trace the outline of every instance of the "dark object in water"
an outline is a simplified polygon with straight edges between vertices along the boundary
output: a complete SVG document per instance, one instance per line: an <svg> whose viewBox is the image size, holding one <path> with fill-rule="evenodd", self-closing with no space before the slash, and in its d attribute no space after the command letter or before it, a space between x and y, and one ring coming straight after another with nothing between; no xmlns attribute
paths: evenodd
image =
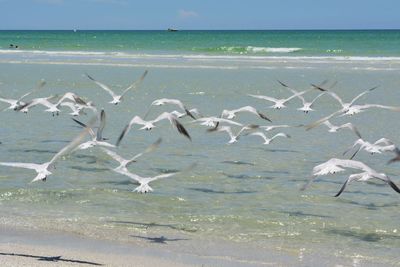
<svg viewBox="0 0 400 267"><path fill-rule="evenodd" d="M176 32L179 30L171 28L170 28L169 27L167 31L170 32Z"/></svg>

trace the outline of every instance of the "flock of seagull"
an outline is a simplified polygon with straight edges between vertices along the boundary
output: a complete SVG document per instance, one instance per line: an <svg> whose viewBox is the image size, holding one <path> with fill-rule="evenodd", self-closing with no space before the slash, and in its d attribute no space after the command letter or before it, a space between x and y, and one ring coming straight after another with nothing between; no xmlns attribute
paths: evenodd
<svg viewBox="0 0 400 267"><path fill-rule="evenodd" d="M47 162L41 164L13 162L0 162L0 165L34 170L37 175L32 181L44 181L51 175L57 161L67 155L77 151L99 147L101 151L120 164L111 170L117 173L129 177L139 185L133 190L140 193L146 193L154 190L148 184L156 180L173 176L181 172L189 171L194 168L195 163L181 171L158 175L153 177L142 177L131 172L128 167L142 156L155 150L162 142L161 138L149 146L143 151L126 160L117 153L118 147L124 138L132 129L135 125L139 125L139 130L150 130L156 127L163 121L168 121L178 133L191 140L191 136L179 119L186 117L190 118L190 123L194 123L208 127L207 132L212 133L223 132L229 136L228 144L234 144L241 138L256 137L261 139L263 144L268 145L277 138L290 138L290 135L280 131L269 137L267 133L274 130L292 127L301 127L310 130L321 125L327 127L329 132L337 132L344 129L350 129L357 137L353 145L342 154L345 155L354 148L356 150L349 159L332 158L325 162L314 167L312 173L313 177L300 190L304 190L319 176L339 173L349 169L355 170L355 173L350 174L335 197L339 196L352 181L367 181L371 179L378 179L388 184L394 190L400 194L400 189L386 174L376 171L360 161L354 160L358 152L363 151L373 154L380 154L386 152L393 152L397 155L387 163L400 162L400 151L390 139L382 138L372 143L365 140L355 126L350 122L340 125L334 125L329 121L334 118L357 114L372 108L378 108L400 112L400 107L387 106L379 104L355 104L364 95L374 91L377 87L366 90L353 98L350 102L346 102L332 90L336 83L327 87L327 80L318 85L311 84L311 88L301 91L294 89L282 82L278 81L291 95L286 98L275 98L271 96L248 94L249 97L273 103L269 108L278 109L284 109L293 99L300 99L303 105L298 110L305 113L314 111L313 106L316 101L325 95L331 97L337 101L340 106L338 110L308 125L272 125L244 124L235 120L239 113L247 113L255 115L264 122L272 123L270 117L249 105L230 110L224 109L219 116L205 116L196 108L189 109L181 100L164 98L154 100L143 117L136 115L127 123L114 145L102 136L106 123L106 114L104 109L98 110L94 103L86 100L72 92L68 92L60 97L56 95L40 98L34 98L27 101L25 99L45 86L46 82L42 79L36 88L17 99L10 99L0 96L0 101L9 104L1 111L12 110L18 112L27 113L36 106L46 107L44 111L56 116L63 111L62 107L69 109L73 120L84 129L81 132ZM146 70L139 78L119 94L115 93L110 87L86 74L88 79L108 93L112 99L109 103L113 105L118 105L127 93L139 87L149 72ZM153 119L147 119L152 109L162 105L169 105L176 106L179 110L168 112L163 112ZM93 116L86 124L75 118L86 113L88 111L94 112ZM306 101L305 96L309 91L316 91L320 93L310 101ZM85 140L86 136L89 136L89 140Z"/></svg>

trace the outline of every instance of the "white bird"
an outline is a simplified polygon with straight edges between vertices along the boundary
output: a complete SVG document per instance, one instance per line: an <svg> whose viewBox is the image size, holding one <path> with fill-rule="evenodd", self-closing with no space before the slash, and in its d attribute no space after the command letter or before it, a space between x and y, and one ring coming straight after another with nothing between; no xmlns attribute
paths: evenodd
<svg viewBox="0 0 400 267"><path fill-rule="evenodd" d="M41 80L36 88L29 92L23 95L18 99L9 99L2 97L0 97L0 102L4 102L9 104L10 106L5 109L3 109L3 111L7 109L17 110L18 107L25 104L22 100L31 94L35 92L39 89L40 89L46 84L45 80Z"/></svg>
<svg viewBox="0 0 400 267"><path fill-rule="evenodd" d="M84 114L83 110L77 107L76 104L68 101L69 102L63 102L59 105L64 106L70 108L72 112L70 113L68 113L72 116L78 116Z"/></svg>
<svg viewBox="0 0 400 267"><path fill-rule="evenodd" d="M190 166L190 167L183 171L175 172L164 174L159 175L151 177L142 177L138 175L132 173L128 171L118 171L118 173L127 176L132 179L137 183L140 185L134 189L133 192L144 193L152 192L153 190L149 185L149 183L154 181L160 179L171 177L185 171L185 172L194 168L195 164L194 164Z"/></svg>
<svg viewBox="0 0 400 267"><path fill-rule="evenodd" d="M375 178L383 181L389 184L396 192L400 193L400 189L395 185L387 175L383 173L379 173L360 161L351 160L347 160L332 158L326 162L318 165L313 168L313 178L301 189L303 190L314 180L316 176L319 176L328 174L332 174L344 171L346 167L347 168L363 171L360 173L350 175L340 190L335 196L336 197L340 195L348 184L353 181L367 181L370 179Z"/></svg>
<svg viewBox="0 0 400 267"><path fill-rule="evenodd" d="M313 87L321 91L327 92L329 94L333 97L339 102L342 107L338 110L327 116L322 118L311 124L306 126L306 130L310 130L310 129L314 128L324 122L339 114L344 114L349 111L350 108L352 107L356 100L357 100L362 96L378 88L378 86L376 86L365 91L361 93L354 98L349 102L346 103L335 93L326 89L324 89L319 86L312 84Z"/></svg>
<svg viewBox="0 0 400 267"><path fill-rule="evenodd" d="M290 138L290 135L288 135L282 132L276 134L270 138L269 138L262 132L255 132L253 133L247 134L253 136L257 136L261 137L264 141L263 145L264 144L267 145L271 143L275 138L280 137Z"/></svg>
<svg viewBox="0 0 400 267"><path fill-rule="evenodd" d="M156 142L152 144L148 147L142 152L129 159L125 159L119 155L117 153L102 147L101 149L121 165L113 169L113 171L118 172L128 172L127 168L131 163L136 162L137 159L147 153L154 151L160 144L162 140L160 137Z"/></svg>
<svg viewBox="0 0 400 267"><path fill-rule="evenodd" d="M227 132L230 138L230 139L228 142L228 144L232 144L237 142L244 131L255 129L259 127L258 125L248 125L243 127L235 134L233 134L232 129L230 126L218 126L214 128L207 130L209 132Z"/></svg>
<svg viewBox="0 0 400 267"><path fill-rule="evenodd" d="M105 123L106 118L105 111L101 109L100 118L100 124L98 128L96 134L91 127L89 127L85 124L73 118L74 121L80 125L85 128L88 128L89 133L92 139L88 141L81 144L77 147L77 149L84 150L96 146L111 147L115 147L115 146L109 143L104 141L105 140L102 135L106 122Z"/></svg>
<svg viewBox="0 0 400 267"><path fill-rule="evenodd" d="M329 120L326 120L326 121L322 123L330 129L328 131L332 133L337 132L342 129L343 129L347 128L351 130L360 138L361 138L361 135L356 127L351 123L346 123L339 126L336 126L332 124Z"/></svg>
<svg viewBox="0 0 400 267"><path fill-rule="evenodd" d="M232 110L223 110L221 116L221 118L226 118L231 120L235 118L236 117L236 113L244 112L248 112L254 114L263 119L271 122L271 121L267 116L260 112L258 110L251 106L245 106L240 108Z"/></svg>
<svg viewBox="0 0 400 267"><path fill-rule="evenodd" d="M311 102L307 102L303 96L301 95L298 96L299 100L300 98L303 104L303 107L297 109L297 110L302 111L307 114L308 112L313 111L312 106L316 100L325 94L325 92L322 92L322 93L316 96ZM290 87L284 83L278 80L279 83L283 86L289 89L292 93L296 94L299 93L298 91Z"/></svg>
<svg viewBox="0 0 400 267"><path fill-rule="evenodd" d="M86 72L86 76L95 83L110 94L112 96L113 100L108 103L114 104L116 105L122 101L124 95L130 90L135 88L140 85L146 76L148 72L147 70L146 70L139 79L133 83L122 92L121 95L118 95L113 92L108 86L96 80L88 74Z"/></svg>
<svg viewBox="0 0 400 267"><path fill-rule="evenodd" d="M383 152L390 151L394 151L397 149L393 142L390 140L386 138L382 138L373 143L371 143L360 138L361 139L356 140L353 145L346 150L343 154L344 155L353 148L359 146L359 147L351 157L350 159L353 159L359 151L364 150L372 154L380 154Z"/></svg>
<svg viewBox="0 0 400 267"><path fill-rule="evenodd" d="M150 107L146 113L147 114L143 117L146 118L150 111L152 106L159 106L167 104L175 105L177 106L189 116L195 120L196 119L181 101L177 99L173 99L163 98L162 99L158 99L153 101L150 106Z"/></svg>
<svg viewBox="0 0 400 267"><path fill-rule="evenodd" d="M340 116L350 115L354 115L363 112L367 109L372 108L377 108L386 109L398 112L400 111L400 107L391 106L387 106L378 104L366 104L362 105L353 105L350 107L348 109L345 113Z"/></svg>
<svg viewBox="0 0 400 267"><path fill-rule="evenodd" d="M156 127L156 125L155 124L163 120L168 120L172 126L173 125L178 131L178 132L186 137L190 140L191 140L191 138L189 134L182 124L177 120L176 116L172 115L173 114L166 112L161 113L156 119L147 121L143 120L142 118L138 116L134 116L132 119L126 126L119 137L117 142L116 145L118 146L122 140L125 135L129 132L131 128L134 124L142 125L144 126L139 129L142 130L150 130Z"/></svg>
<svg viewBox="0 0 400 267"><path fill-rule="evenodd" d="M44 106L46 107L45 112L51 112L53 116L56 115L54 114L59 115L60 109L58 108L62 102L58 101L54 104L49 101L53 99L58 97L56 96L48 96L50 97L40 98L36 98L31 100L23 105L20 105L16 110L24 113L28 113L29 109L35 106L40 105Z"/></svg>
<svg viewBox="0 0 400 267"><path fill-rule="evenodd" d="M35 171L38 175L30 182L34 182L40 180L45 181L48 176L52 174L51 170L53 169L56 161L70 152L76 148L88 132L88 128L84 128L86 129L83 131L76 137L66 146L59 151L50 161L42 164L28 163L6 162L0 162L0 165L5 166L16 167L20 168L31 169ZM96 118L92 118L88 125L92 125L94 123Z"/></svg>
<svg viewBox="0 0 400 267"><path fill-rule="evenodd" d="M291 100L308 92L313 89L310 89L306 90L296 93L289 97L284 99L278 99L271 97L262 95L258 95L248 94L248 96L252 97L269 101L274 103L275 104L269 107L272 108L279 109L287 107L284 104Z"/></svg>
<svg viewBox="0 0 400 267"><path fill-rule="evenodd" d="M216 127L221 123L226 123L231 125L242 126L243 126L243 124L230 120L222 118L211 116L213 117L205 117L194 120L192 123L200 122L200 125L203 125L209 127Z"/></svg>

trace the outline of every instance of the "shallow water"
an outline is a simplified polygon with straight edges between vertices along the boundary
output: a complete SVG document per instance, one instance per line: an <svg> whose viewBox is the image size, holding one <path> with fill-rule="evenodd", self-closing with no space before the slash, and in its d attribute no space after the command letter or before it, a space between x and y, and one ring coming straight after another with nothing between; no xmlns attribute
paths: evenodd
<svg viewBox="0 0 400 267"><path fill-rule="evenodd" d="M328 133L323 126L307 132L302 128L282 129L293 138L281 139L264 147L256 137L243 137L237 144L227 145L228 137L222 133L206 133L204 128L193 124L186 118L181 120L192 136L192 142L177 134L166 122L149 132L132 130L122 142L119 153L127 157L141 151L159 137L164 138L160 148L154 152L146 155L130 167L131 171L140 175L150 175L183 169L195 162L199 165L192 171L152 183L154 193L143 195L131 192L136 186L126 178L107 170L116 164L98 149L76 153L58 162L57 168L47 182L29 183L34 176L31 170L0 167L0 208L2 224L29 228L50 229L77 233L88 236L127 241L135 240L132 235L150 234L167 236L177 234L193 240L222 240L255 247L325 255L337 258L357 258L362 262L377 261L389 265L398 265L400 242L398 209L400 204L399 196L390 188L379 183L353 183L339 199L334 197L347 175L324 176L304 192L298 190L309 178L313 166L332 157L342 157L342 152L355 141L356 137L350 132ZM248 93L281 97L291 95L275 81L281 80L296 88L305 89L312 83L318 83L326 79L339 82L334 90L346 100L377 84L380 88L360 99L358 103L376 103L388 105L399 105L398 85L400 81L397 70L400 61L394 59L346 60L308 58L304 59L226 59L215 57L198 61L179 58L130 58L109 56L100 62L97 56L79 56L39 55L26 53L21 55L0 55L1 96L16 97L31 89L39 79L44 78L48 84L34 96L44 96L72 91L94 102L106 111L108 123L103 134L114 142L126 123L135 115L143 115L153 100L164 97L181 99L189 108L196 107L205 115L217 115L225 108L235 108L246 105L253 105L270 117L274 124L307 124L337 109L338 105L328 96L321 97L315 105L316 111L306 115L295 109L301 105L299 100L292 101L287 108L279 111L268 108L269 103L248 97ZM1 161L32 162L46 162L80 131L65 112L56 118L36 108L26 115L8 111L0 113ZM336 119L335 123L351 121L356 124L365 139L374 141L384 136L399 143L398 131L400 124L397 113L381 110L370 110L355 117ZM111 100L107 94L82 75L86 72L120 91L143 73L148 68L149 74L138 91L130 92L120 105L114 106L106 103ZM392 154L374 155L360 153L357 158L379 171L387 173L399 184L400 164L386 165ZM252 116L242 114L237 121L269 125ZM166 106L153 108L149 117L156 117L159 112L174 109ZM78 118L83 121L89 121L91 114ZM307 100L318 93L313 92L306 95Z"/></svg>

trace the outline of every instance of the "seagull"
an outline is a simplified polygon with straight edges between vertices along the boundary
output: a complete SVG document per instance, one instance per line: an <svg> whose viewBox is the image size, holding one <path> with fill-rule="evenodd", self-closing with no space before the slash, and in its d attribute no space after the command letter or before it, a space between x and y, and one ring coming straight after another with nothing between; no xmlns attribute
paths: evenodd
<svg viewBox="0 0 400 267"><path fill-rule="evenodd" d="M278 99L271 97L262 95L258 95L248 94L248 96L255 98L266 100L272 102L276 103L275 104L269 107L272 108L279 109L287 107L284 104L291 100L308 92L313 89L309 89L307 90L296 93L289 97L284 99Z"/></svg>
<svg viewBox="0 0 400 267"><path fill-rule="evenodd" d="M133 83L123 91L121 95L118 95L113 92L108 86L96 80L88 74L86 72L86 76L95 83L110 94L112 96L113 100L109 102L109 103L117 105L119 103L120 103L123 98L124 95L130 90L135 88L140 85L146 76L148 72L147 70L146 70L139 79Z"/></svg>
<svg viewBox="0 0 400 267"><path fill-rule="evenodd" d="M357 100L362 96L378 88L378 86L376 86L364 91L352 99L350 102L346 103L335 93L326 89L322 88L319 86L312 84L313 87L321 91L327 92L329 94L333 97L339 102L342 107L342 108L325 117L322 118L311 124L306 126L306 130L310 130L310 129L314 128L329 119L339 114L344 114L349 111L350 108L352 107L356 100Z"/></svg>
<svg viewBox="0 0 400 267"><path fill-rule="evenodd" d="M88 130L88 131L92 139L88 141L81 144L77 147L77 149L84 150L96 146L111 147L115 147L115 146L104 141L105 140L102 136L102 133L104 129L105 125L105 121L106 117L105 112L102 108L100 115L100 124L97 130L96 135L95 133L91 127L90 126ZM74 121L80 125L85 128L88 128L88 126L85 124L73 118Z"/></svg>
<svg viewBox="0 0 400 267"><path fill-rule="evenodd" d="M247 135L255 136L259 136L264 139L264 145L267 145L271 143L275 138L280 137L290 138L290 135L288 135L282 132L275 134L273 137L269 138L262 132L254 132Z"/></svg>
<svg viewBox="0 0 400 267"><path fill-rule="evenodd" d="M0 102L4 102L9 104L10 106L5 109L3 109L3 111L8 109L17 110L18 107L25 104L22 100L31 94L42 88L46 83L45 80L41 80L36 88L29 92L23 95L18 99L9 99L2 97L0 97Z"/></svg>
<svg viewBox="0 0 400 267"><path fill-rule="evenodd" d="M50 100L51 100L58 97L56 96L48 96L50 97L40 98L35 98L28 102L23 105L21 105L15 110L20 111L26 114L30 110L28 109L37 105L41 105L46 107L48 108L44 111L47 112L51 112L54 117L55 113L58 116L60 111L58 107L60 106L61 102L59 101L55 104L51 103Z"/></svg>
<svg viewBox="0 0 400 267"><path fill-rule="evenodd" d="M361 135L355 126L351 123L346 123L339 126L335 126L328 120L327 120L322 123L330 129L328 131L332 133L337 132L341 129L347 128L351 130L360 138L361 138Z"/></svg>
<svg viewBox="0 0 400 267"><path fill-rule="evenodd" d="M332 174L344 171L346 167L347 168L363 171L360 173L350 175L340 190L334 197L337 197L343 192L345 188L350 182L355 181L366 181L370 179L375 178L383 181L389 184L396 192L400 193L400 189L396 186L386 174L377 172L365 164L359 161L333 158L326 162L318 165L313 168L313 176L319 176L328 174ZM316 178L314 177L300 190L305 190L310 183Z"/></svg>
<svg viewBox="0 0 400 267"><path fill-rule="evenodd" d="M117 153L105 148L101 147L101 149L116 161L118 161L120 165L117 167L113 169L113 171L118 172L128 172L127 168L131 163L136 162L137 159L143 155L150 152L154 151L160 144L162 140L160 137L156 142L152 144L144 151L140 153L129 159L125 159L119 155Z"/></svg>
<svg viewBox="0 0 400 267"><path fill-rule="evenodd" d="M302 95L298 95L298 98L301 99L302 103L303 103L303 107L297 109L297 110L302 111L307 114L308 112L313 111L312 106L316 100L325 94L327 92L322 92L314 98L311 102L307 102L303 96ZM294 94L298 94L299 92L296 90L290 87L284 83L278 80L279 83L283 86L287 88Z"/></svg>
<svg viewBox="0 0 400 267"><path fill-rule="evenodd" d="M84 114L83 110L78 108L74 103L67 101L69 102L64 102L59 105L64 106L70 108L72 112L70 113L68 113L72 116L78 116L82 114Z"/></svg>
<svg viewBox="0 0 400 267"><path fill-rule="evenodd" d="M163 99L158 99L152 102L149 109L148 110L145 115L144 118L146 118L151 109L152 106L159 106L163 105L168 104L176 105L189 116L195 120L196 119L191 113L180 100L176 99L161 98Z"/></svg>
<svg viewBox="0 0 400 267"><path fill-rule="evenodd" d="M387 162L387 164L390 164L395 162L400 161L400 151L397 147L394 151L396 155L396 156Z"/></svg>
<svg viewBox="0 0 400 267"><path fill-rule="evenodd" d="M189 134L182 124L178 121L176 117L170 113L166 112L161 113L156 119L147 121L143 120L142 118L138 116L134 116L130 122L126 126L119 137L116 146L118 146L122 140L125 135L129 132L131 128L134 124L142 125L144 126L139 129L142 130L150 130L156 127L154 124L166 119L178 130L178 132L186 137L190 140L191 140L191 138Z"/></svg>
<svg viewBox="0 0 400 267"><path fill-rule="evenodd" d="M236 133L238 134L233 134L232 129L230 126L221 126L213 128L208 130L208 132L227 132L230 138L230 139L228 142L228 144L232 144L237 142L238 141L240 136L244 131L249 130L255 129L259 127L258 125L248 125L243 127Z"/></svg>
<svg viewBox="0 0 400 267"><path fill-rule="evenodd" d="M400 107L388 106L377 104L365 104L363 105L355 105L351 106L345 113L340 116L350 115L354 115L363 112L367 109L372 108L377 108L386 109L398 112L400 111Z"/></svg>
<svg viewBox="0 0 400 267"><path fill-rule="evenodd" d="M183 171L175 172L164 174L159 175L151 177L142 177L138 175L132 173L128 171L119 170L118 173L127 176L132 179L137 183L140 185L134 189L133 192L144 193L152 192L153 190L149 185L150 182L160 179L171 177L180 173L188 171L194 168L196 164L194 164L190 166L190 167Z"/></svg>
<svg viewBox="0 0 400 267"><path fill-rule="evenodd" d="M221 116L221 118L226 118L231 120L235 118L236 117L236 113L243 112L247 112L252 113L263 119L271 122L271 121L268 117L251 106L245 106L240 108L232 110L223 110Z"/></svg>
<svg viewBox="0 0 400 267"><path fill-rule="evenodd" d="M203 125L209 127L216 127L221 123L226 123L231 125L242 126L243 126L243 124L230 120L222 118L211 116L213 117L205 117L197 119L191 122L201 122L200 125Z"/></svg>
<svg viewBox="0 0 400 267"><path fill-rule="evenodd" d="M346 150L343 154L344 155L353 148L357 146L359 146L359 147L356 151L351 157L350 159L353 159L357 153L361 150L364 150L372 154L380 154L383 152L390 151L394 151L397 149L393 142L390 140L386 138L382 138L378 140L374 143L372 144L360 138L361 139L356 140L354 144Z"/></svg>
<svg viewBox="0 0 400 267"><path fill-rule="evenodd" d="M37 176L30 182L35 182L41 180L46 182L47 177L52 174L51 170L55 167L55 162L62 157L66 155L76 148L88 132L88 128L86 128L66 146L59 151L50 161L42 164L28 163L6 162L0 162L0 165L5 166L21 168L36 170ZM96 118L92 118L88 125L94 124Z"/></svg>

